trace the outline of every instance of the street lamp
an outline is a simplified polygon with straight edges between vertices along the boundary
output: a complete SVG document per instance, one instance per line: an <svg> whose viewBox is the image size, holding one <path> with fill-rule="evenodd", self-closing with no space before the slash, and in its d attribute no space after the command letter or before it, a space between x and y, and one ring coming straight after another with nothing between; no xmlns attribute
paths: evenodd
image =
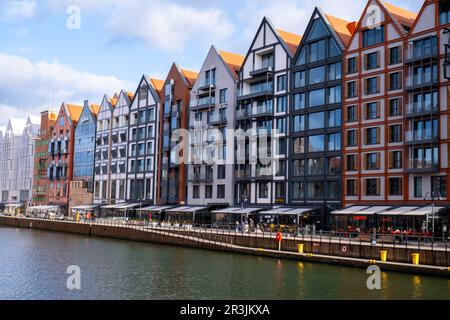
<svg viewBox="0 0 450 320"><path fill-rule="evenodd" d="M444 200L443 199L440 193L440 192L428 192L425 196L425 201L432 201L432 235L434 239L435 232L434 234L435 228L434 229L435 224L434 214L435 202L436 200L440 201ZM426 222L427 232L429 228L428 219L428 212L426 218Z"/></svg>

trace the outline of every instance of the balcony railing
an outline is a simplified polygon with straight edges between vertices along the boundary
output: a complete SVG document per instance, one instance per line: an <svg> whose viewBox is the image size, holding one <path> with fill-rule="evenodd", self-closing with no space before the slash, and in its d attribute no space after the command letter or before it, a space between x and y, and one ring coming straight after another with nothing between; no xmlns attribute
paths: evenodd
<svg viewBox="0 0 450 320"><path fill-rule="evenodd" d="M273 109L272 105L266 104L259 106L253 108L252 113L253 116L262 116L266 115L273 114Z"/></svg>
<svg viewBox="0 0 450 320"><path fill-rule="evenodd" d="M417 61L423 59L437 57L438 53L438 49L437 45L432 45L434 46L420 47L410 47L407 52L406 57L406 62L412 62Z"/></svg>
<svg viewBox="0 0 450 320"><path fill-rule="evenodd" d="M225 123L227 122L227 118L226 114L224 114L217 112L215 112L211 114L209 120L210 124L216 124Z"/></svg>
<svg viewBox="0 0 450 320"><path fill-rule="evenodd" d="M411 103L406 105L406 114L409 116L413 115L424 114L435 113L439 111L439 109L437 103Z"/></svg>
<svg viewBox="0 0 450 320"><path fill-rule="evenodd" d="M247 168L245 169L240 170L242 169L235 170L235 176L236 178L241 179L250 178L251 176L251 169L249 168Z"/></svg>
<svg viewBox="0 0 450 320"><path fill-rule="evenodd" d="M193 99L190 103L190 108L193 109L197 109L213 107L215 104L215 97L204 97L206 98Z"/></svg>
<svg viewBox="0 0 450 320"><path fill-rule="evenodd" d="M426 130L416 131L410 131L406 132L406 142L411 143L415 143L415 142L419 143L431 141L438 139L438 134L435 130L429 129L424 129Z"/></svg>
<svg viewBox="0 0 450 320"><path fill-rule="evenodd" d="M438 170L439 168L438 162L430 159L409 159L408 162L408 171L411 172L434 172Z"/></svg>
<svg viewBox="0 0 450 320"><path fill-rule="evenodd" d="M189 176L189 180L192 182L203 182L208 183L213 181L213 174L209 173L190 173Z"/></svg>

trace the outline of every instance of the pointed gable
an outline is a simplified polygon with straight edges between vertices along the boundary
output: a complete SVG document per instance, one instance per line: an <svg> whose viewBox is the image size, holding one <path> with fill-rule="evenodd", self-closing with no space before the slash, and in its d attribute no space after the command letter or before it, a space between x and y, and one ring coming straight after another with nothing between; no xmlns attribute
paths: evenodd
<svg viewBox="0 0 450 320"><path fill-rule="evenodd" d="M345 47L347 46L355 29L356 22L350 22L333 16L326 13L325 17L328 21L331 28L335 31L339 38L341 40Z"/></svg>
<svg viewBox="0 0 450 320"><path fill-rule="evenodd" d="M198 77L198 73L197 72L185 69L180 69L181 73L186 80L188 82L190 86L193 86Z"/></svg>
<svg viewBox="0 0 450 320"><path fill-rule="evenodd" d="M417 13L412 12L406 9L402 8L399 7L386 2L380 1L381 3L386 9L388 13L394 21L406 31L407 31L411 28L415 21L417 17Z"/></svg>
<svg viewBox="0 0 450 320"><path fill-rule="evenodd" d="M83 107L78 105L72 104L68 104L67 103L66 108L68 112L68 115L73 123L78 122L79 119L81 115L83 108Z"/></svg>
<svg viewBox="0 0 450 320"><path fill-rule="evenodd" d="M299 35L282 30L278 29L279 30L276 30L279 36L289 49L290 50L290 54L293 55L295 54L301 41L302 37Z"/></svg>

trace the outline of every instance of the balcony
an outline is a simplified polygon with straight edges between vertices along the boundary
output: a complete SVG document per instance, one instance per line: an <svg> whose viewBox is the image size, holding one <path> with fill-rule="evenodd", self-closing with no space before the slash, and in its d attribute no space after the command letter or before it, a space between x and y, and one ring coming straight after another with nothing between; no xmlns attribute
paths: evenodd
<svg viewBox="0 0 450 320"><path fill-rule="evenodd" d="M251 111L248 109L240 109L236 110L236 120L241 120L250 119L251 117Z"/></svg>
<svg viewBox="0 0 450 320"><path fill-rule="evenodd" d="M264 117L273 115L273 110L272 105L266 104L259 106L253 108L252 115L254 118L259 117Z"/></svg>
<svg viewBox="0 0 450 320"><path fill-rule="evenodd" d="M189 182L196 183L212 183L214 179L213 178L213 174L209 173L210 174L202 173L190 173L188 178Z"/></svg>
<svg viewBox="0 0 450 320"><path fill-rule="evenodd" d="M250 88L250 92L245 92L242 90L238 90L238 101L254 99L264 97L268 98L273 96L273 82L266 82L256 85L252 85Z"/></svg>
<svg viewBox="0 0 450 320"><path fill-rule="evenodd" d="M435 161L423 159L417 160L419 159L409 159L408 162L407 170L405 170L409 173L437 173L439 170L439 164Z"/></svg>
<svg viewBox="0 0 450 320"><path fill-rule="evenodd" d="M199 94L205 93L214 92L216 88L214 81L210 81L209 79L204 79L200 84L197 90L198 90Z"/></svg>
<svg viewBox="0 0 450 320"><path fill-rule="evenodd" d="M437 88L438 84L438 81L437 74L432 74L434 75L429 75L420 77L411 75L408 75L406 79L406 90L413 90L430 87L431 88Z"/></svg>
<svg viewBox="0 0 450 320"><path fill-rule="evenodd" d="M438 49L437 44L433 46L409 48L406 55L405 63L408 64L412 64L426 60L438 60Z"/></svg>
<svg viewBox="0 0 450 320"><path fill-rule="evenodd" d="M204 97L206 98L202 98L191 100L190 105L190 109L193 111L203 110L205 109L214 108L215 104L215 97Z"/></svg>
<svg viewBox="0 0 450 320"><path fill-rule="evenodd" d="M214 113L210 115L209 122L211 125L215 125L226 124L227 122L227 118L226 114L223 114L218 112L214 112Z"/></svg>
<svg viewBox="0 0 450 320"><path fill-rule="evenodd" d="M433 113L437 113L439 110L439 108L436 101L436 103L424 103L426 104L420 103L415 103L407 104L406 109L406 116L409 117L427 115L429 115Z"/></svg>
<svg viewBox="0 0 450 320"><path fill-rule="evenodd" d="M271 168L261 167L257 167L254 175L253 176L254 179L261 180L270 180L274 177L273 176Z"/></svg>
<svg viewBox="0 0 450 320"><path fill-rule="evenodd" d="M432 143L437 143L439 140L439 136L437 132L435 130L434 132L430 129L424 129L426 130L418 131L410 131L406 132L406 144L409 145L423 144Z"/></svg>
<svg viewBox="0 0 450 320"><path fill-rule="evenodd" d="M259 77L257 78L264 77L273 77L273 67L271 66L267 66L259 69L255 69L255 70L249 72L249 75L253 78Z"/></svg>

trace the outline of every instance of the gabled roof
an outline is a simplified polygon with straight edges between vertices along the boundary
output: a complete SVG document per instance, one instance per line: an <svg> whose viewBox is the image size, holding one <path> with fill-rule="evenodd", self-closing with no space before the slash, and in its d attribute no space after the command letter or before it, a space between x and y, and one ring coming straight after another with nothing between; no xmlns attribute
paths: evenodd
<svg viewBox="0 0 450 320"><path fill-rule="evenodd" d="M150 83L160 96L162 94L164 86L164 81L159 79L149 77L148 79Z"/></svg>
<svg viewBox="0 0 450 320"><path fill-rule="evenodd" d="M89 107L92 113L96 116L97 116L100 110L101 106L95 104L91 104Z"/></svg>
<svg viewBox="0 0 450 320"><path fill-rule="evenodd" d="M404 30L403 26L412 27L418 15L417 13L408 10L391 4L383 1L379 1L385 8L391 16L393 20L397 22Z"/></svg>
<svg viewBox="0 0 450 320"><path fill-rule="evenodd" d="M241 55L224 51L222 51L216 50L219 55L222 59L236 80L238 79L238 73L244 63L245 57Z"/></svg>
<svg viewBox="0 0 450 320"><path fill-rule="evenodd" d="M350 22L333 16L325 13L325 17L328 21L330 25L339 37L342 42L346 47L348 45L351 38L352 34L355 30L356 22Z"/></svg>
<svg viewBox="0 0 450 320"><path fill-rule="evenodd" d="M294 55L296 52L301 41L302 37L302 36L292 33L279 29L275 30L275 31L278 35L285 43L289 49L291 54Z"/></svg>
<svg viewBox="0 0 450 320"><path fill-rule="evenodd" d="M195 82L198 77L198 73L194 71L189 70L181 68L179 69L181 73L187 81L191 87L192 86L193 86Z"/></svg>
<svg viewBox="0 0 450 320"><path fill-rule="evenodd" d="M79 119L82 113L83 107L78 105L70 104L66 104L66 108L69 114L69 116L72 122L78 122Z"/></svg>

